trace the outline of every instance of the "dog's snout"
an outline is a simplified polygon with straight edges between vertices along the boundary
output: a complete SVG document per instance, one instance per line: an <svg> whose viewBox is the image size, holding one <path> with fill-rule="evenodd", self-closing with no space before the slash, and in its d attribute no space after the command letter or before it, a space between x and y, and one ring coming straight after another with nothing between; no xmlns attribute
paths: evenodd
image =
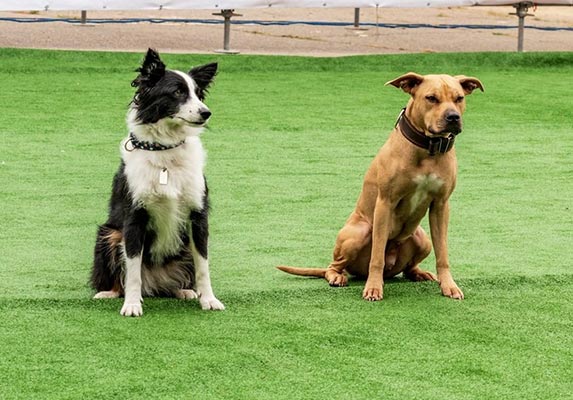
<svg viewBox="0 0 573 400"><path fill-rule="evenodd" d="M455 123L460 121L461 117L459 113L457 112L448 112L445 116L446 121L449 123Z"/></svg>
<svg viewBox="0 0 573 400"><path fill-rule="evenodd" d="M201 112L200 110L200 115L204 121L208 120L212 114L209 110L202 110Z"/></svg>

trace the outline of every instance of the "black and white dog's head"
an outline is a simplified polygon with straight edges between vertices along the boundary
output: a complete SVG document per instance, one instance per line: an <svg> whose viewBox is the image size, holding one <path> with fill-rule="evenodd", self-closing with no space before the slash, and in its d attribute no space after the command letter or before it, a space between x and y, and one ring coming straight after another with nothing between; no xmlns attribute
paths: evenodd
<svg viewBox="0 0 573 400"><path fill-rule="evenodd" d="M156 50L149 49L141 67L136 70L140 73L132 83L137 89L129 110L127 120L130 130L145 140L162 141L179 140L191 134L198 134L211 116L211 112L203 101L217 71L217 63L212 63L193 68L187 73L167 69Z"/></svg>

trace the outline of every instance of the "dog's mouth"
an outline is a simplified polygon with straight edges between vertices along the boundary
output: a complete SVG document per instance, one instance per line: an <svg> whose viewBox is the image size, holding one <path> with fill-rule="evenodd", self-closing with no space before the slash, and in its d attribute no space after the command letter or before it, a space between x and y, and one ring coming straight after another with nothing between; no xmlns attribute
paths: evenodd
<svg viewBox="0 0 573 400"><path fill-rule="evenodd" d="M206 120L198 121L191 121L181 117L177 116L176 116L172 118L180 119L189 125L197 127L201 127L205 125L207 121Z"/></svg>
<svg viewBox="0 0 573 400"><path fill-rule="evenodd" d="M435 130L431 128L427 129L431 136L440 136L444 137L448 136L452 134L454 135L458 135L462 131L461 126L461 124L457 123L451 123L440 129Z"/></svg>

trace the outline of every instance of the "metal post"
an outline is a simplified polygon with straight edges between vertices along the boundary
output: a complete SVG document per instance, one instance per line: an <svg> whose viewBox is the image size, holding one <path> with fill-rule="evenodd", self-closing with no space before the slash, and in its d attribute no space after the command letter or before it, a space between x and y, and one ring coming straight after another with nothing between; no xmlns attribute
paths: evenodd
<svg viewBox="0 0 573 400"><path fill-rule="evenodd" d="M354 28L357 29L359 28L360 24L360 8L355 8L354 11Z"/></svg>
<svg viewBox="0 0 573 400"><path fill-rule="evenodd" d="M91 27L96 26L92 23L87 23L87 11L85 10L81 10L81 15L80 24L74 24L75 26L84 27Z"/></svg>
<svg viewBox="0 0 573 400"><path fill-rule="evenodd" d="M345 29L357 31L361 31L368 30L368 28L361 28L360 25L360 8L354 8L354 22L352 27L348 27Z"/></svg>
<svg viewBox="0 0 573 400"><path fill-rule="evenodd" d="M518 18L518 37L517 52L523 52L524 34L524 24L526 16L533 16L533 14L528 14L527 12L529 7L530 7L534 4L530 2L521 2L512 6L516 9L516 13L510 13L510 15L516 15Z"/></svg>
<svg viewBox="0 0 573 400"><path fill-rule="evenodd" d="M222 50L214 50L218 53L233 54L237 54L240 52L237 50L230 50L230 35L231 21L231 17L236 16L243 16L240 14L235 14L233 9L225 9L218 13L213 13L213 15L222 16L224 17L224 45Z"/></svg>

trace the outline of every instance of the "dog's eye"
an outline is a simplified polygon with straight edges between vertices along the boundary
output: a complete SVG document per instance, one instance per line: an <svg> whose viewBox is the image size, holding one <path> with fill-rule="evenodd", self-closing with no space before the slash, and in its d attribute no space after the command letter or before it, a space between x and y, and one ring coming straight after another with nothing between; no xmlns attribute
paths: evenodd
<svg viewBox="0 0 573 400"><path fill-rule="evenodd" d="M436 97L432 95L428 95L427 97L426 95L426 100L430 101L429 102L434 104L439 102L437 98Z"/></svg>
<svg viewBox="0 0 573 400"><path fill-rule="evenodd" d="M177 97L182 98L180 97L185 97L185 94L183 90L179 89L177 89L176 91L175 89L174 95Z"/></svg>
<svg viewBox="0 0 573 400"><path fill-rule="evenodd" d="M462 96L458 96L455 101L457 103L461 103L464 99L464 97Z"/></svg>

